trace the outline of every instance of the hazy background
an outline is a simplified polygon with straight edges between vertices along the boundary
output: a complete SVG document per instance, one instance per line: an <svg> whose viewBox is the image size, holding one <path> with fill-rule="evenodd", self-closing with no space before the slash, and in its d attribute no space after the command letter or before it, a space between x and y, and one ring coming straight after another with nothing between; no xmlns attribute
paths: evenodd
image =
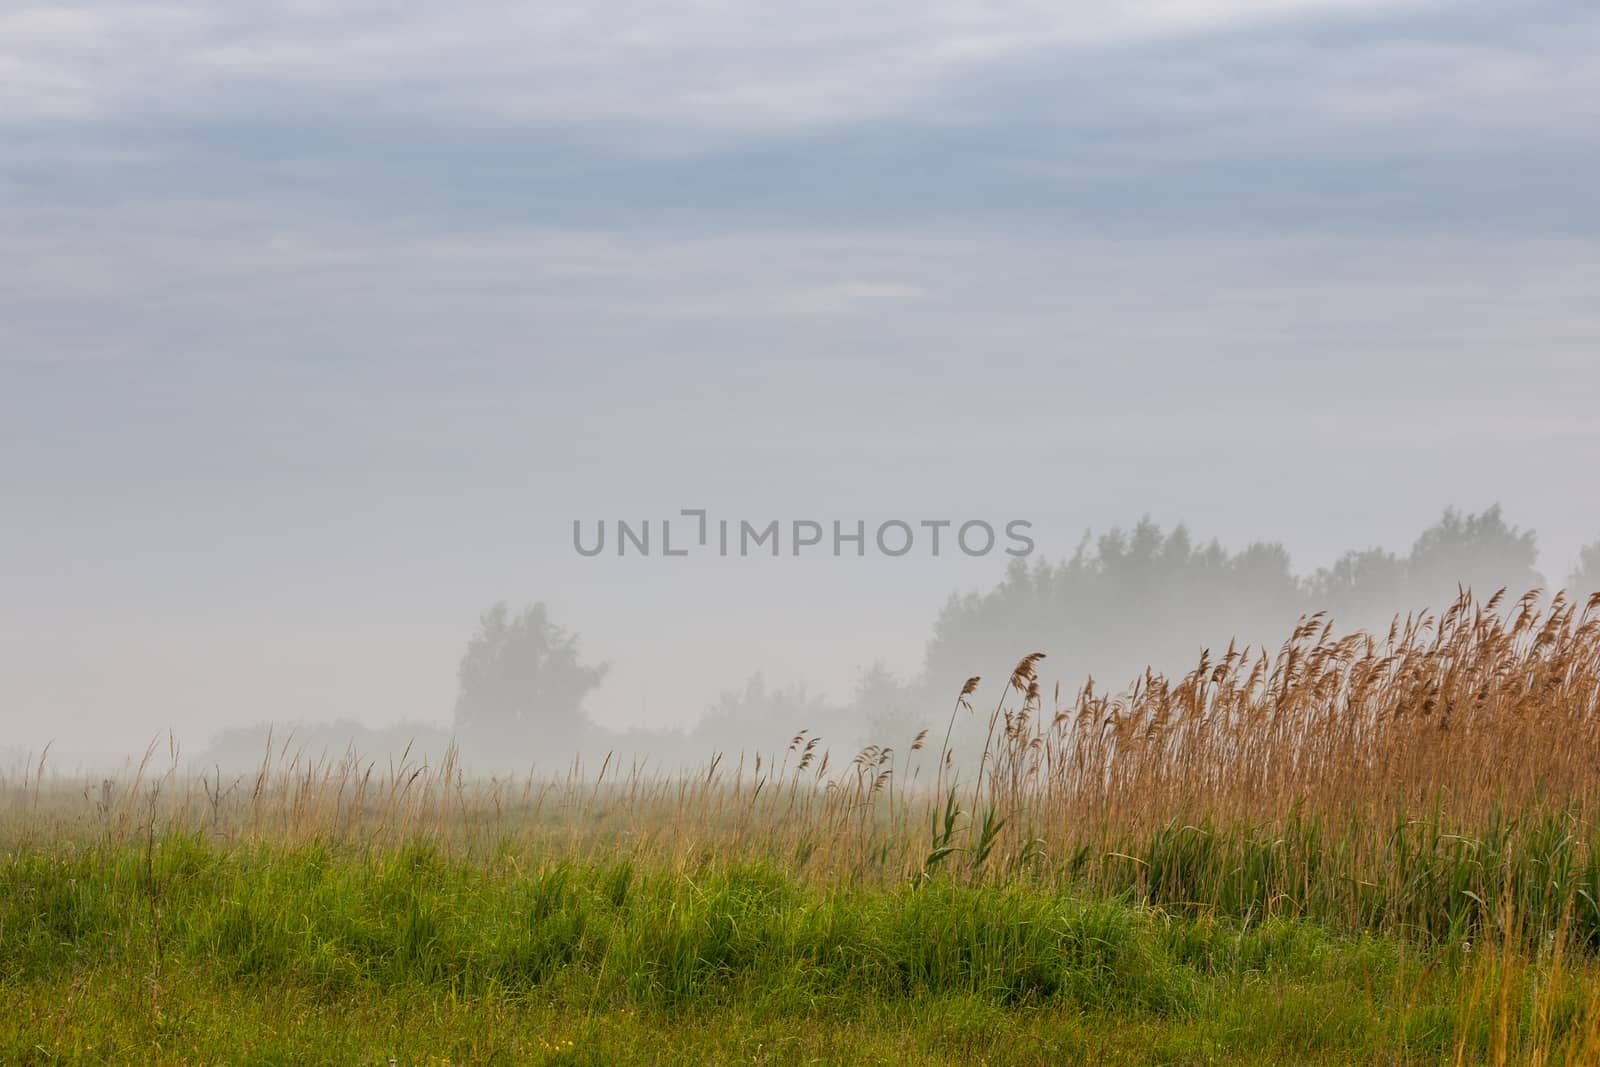
<svg viewBox="0 0 1600 1067"><path fill-rule="evenodd" d="M1538 530L1538 570L1558 584L1600 533L1600 64L1600 9L1584 0L1324 0L965 4L454 3L424 15L407 4L104 2L7 3L0 24L0 750L23 753L55 738L59 760L121 755L170 727L193 750L224 728L273 720L450 723L463 648L490 603L539 603L610 671L585 707L605 727L686 725L753 675L843 700L873 662L912 677L949 595L995 587L1005 559L580 559L571 549L571 520L660 518L692 506L737 519L1031 519L1041 556L1068 557L1085 533L1150 518L1236 552L1255 540L1281 543L1302 575L1373 544L1401 554L1450 505ZM1047 678L1093 669L1052 648Z"/></svg>

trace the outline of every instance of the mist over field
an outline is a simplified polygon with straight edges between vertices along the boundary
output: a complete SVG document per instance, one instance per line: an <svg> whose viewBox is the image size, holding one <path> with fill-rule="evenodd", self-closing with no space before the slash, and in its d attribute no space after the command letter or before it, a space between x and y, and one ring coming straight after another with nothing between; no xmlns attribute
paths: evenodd
<svg viewBox="0 0 1600 1067"><path fill-rule="evenodd" d="M272 733L308 750L439 751L456 735L474 768L541 767L612 751L678 761L779 744L803 727L842 747L897 743L943 717L956 689L1042 650L1050 682L1120 691L1149 667L1178 674L1231 639L1276 644L1299 614L1327 610L1343 629L1446 603L1457 589L1587 587L1600 528L1596 290L1600 291L1591 7L1574 2L1438 4L1092 5L1076 12L818 9L788 39L737 8L650 15L459 12L454 18L380 4L365 12L79 2L0 14L0 427L1 693L6 761L93 771L176 742L189 761L249 763ZM572 639L569 671L541 672L539 657ZM502 31L538 44L506 51Z"/></svg>
<svg viewBox="0 0 1600 1067"><path fill-rule="evenodd" d="M1023 525L995 584L948 597L930 617L907 621L907 632L925 637L921 656L897 670L882 655L855 669L846 686L836 690L768 673L763 664L698 656L691 646L677 654L706 664L702 703L678 706L678 722L597 716L614 663L600 658L607 633L577 635L544 603L487 605L462 641L454 673L456 696L440 716L387 722L352 710L320 720L303 711L217 727L191 748L171 730L148 743L162 758L192 767L250 771L267 759L339 760L353 752L368 760L439 762L452 747L472 772L560 777L587 761L589 774L609 761L682 773L723 755L773 758L798 732L845 757L869 745L905 747L940 728L967 679L981 675L977 700L1004 697L1010 666L1028 652L1043 652L1054 707L1066 707L1086 684L1115 696L1162 674L1176 680L1208 655L1233 647L1272 654L1296 621L1315 615L1343 634L1365 629L1381 642L1393 624L1436 612L1463 588L1481 597L1560 594L1579 606L1600 590L1600 540L1584 548L1562 579L1550 580L1538 568L1537 534L1508 523L1497 505L1475 515L1448 509L1403 552L1354 548L1313 573L1297 572L1284 545L1257 541L1232 552L1214 540L1201 542L1183 525L1164 530L1150 519L1083 538L1072 552L1055 557L1035 553ZM916 550L918 525L889 519L893 529L880 544L866 523L863 545L844 539L842 556L827 533L801 532L800 542L733 536L700 548L691 533L680 533L679 556L659 526L653 548L637 526L610 547L619 564L673 566L702 549L726 567L861 565L870 543L889 566ZM71 728L50 738L56 757L90 770L128 769L149 747L96 761ZM960 763L981 752L980 718L966 717L954 735L953 758ZM683 636L668 630L656 640L677 649ZM845 601L836 627L854 633ZM937 519L921 530L929 553L928 532L946 533ZM22 768L43 752L12 756ZM960 553L962 542L948 534L946 550ZM761 626L766 616L753 612L743 624Z"/></svg>
<svg viewBox="0 0 1600 1067"><path fill-rule="evenodd" d="M843 716L859 741L871 721L941 714L950 686L1048 644L1050 678L1124 686L1149 662L1170 670L1234 635L1272 640L1307 609L1362 624L1451 595L1457 579L1560 588L1598 536L1600 257L1594 8L1580 1L1250 4L816 8L781 31L744 6L644 12L310 7L74 2L0 12L0 700L12 762L50 745L62 768L113 763L172 733L197 758L224 734L268 723L447 732L455 724L460 664L483 611L539 605L605 673L581 695L592 737L692 729L707 718ZM668 558L575 552L573 524L658 523L696 508L736 523L1028 522L1027 578L1003 552ZM1499 504L1504 525L1538 541L1413 582L1396 569L1448 509L1476 517ZM1113 595L1072 568L1106 568Z"/></svg>

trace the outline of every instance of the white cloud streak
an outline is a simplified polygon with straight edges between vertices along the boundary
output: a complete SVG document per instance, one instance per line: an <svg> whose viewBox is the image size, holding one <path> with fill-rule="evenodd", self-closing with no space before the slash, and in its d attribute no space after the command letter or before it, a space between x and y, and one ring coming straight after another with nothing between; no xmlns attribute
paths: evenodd
<svg viewBox="0 0 1600 1067"><path fill-rule="evenodd" d="M861 4L839 0L782 6L753 2L506 3L483 0L436 6L392 2L236 4L123 0L71 0L46 4L25 3L0 12L0 113L14 122L152 115L199 119L236 108L268 113L287 97L342 109L360 106L392 114L419 112L484 121L667 123L744 132L783 130L899 114L931 100L954 81L1046 53L1245 28L1296 16L1383 10L1395 6L1373 0L1089 0L1069 5L1029 0L985 4L955 0Z"/></svg>

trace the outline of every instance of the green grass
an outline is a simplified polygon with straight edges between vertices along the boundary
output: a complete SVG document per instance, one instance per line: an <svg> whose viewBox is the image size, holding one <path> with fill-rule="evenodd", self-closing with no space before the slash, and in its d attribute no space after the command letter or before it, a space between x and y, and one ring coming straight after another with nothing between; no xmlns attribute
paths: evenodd
<svg viewBox="0 0 1600 1067"><path fill-rule="evenodd" d="M1593 968L1527 960L1521 950L1364 932L1309 918L1219 918L1213 909L1151 907L1082 883L1018 875L996 885L939 876L927 881L811 879L769 862L632 863L622 851L574 862L510 844L454 853L426 840L372 849L321 842L212 844L203 835L171 832L148 841L17 843L0 858L0 1062L505 1063L818 1062L1201 1064L1522 1062L1587 1034L1584 1010L1600 988Z"/></svg>
<svg viewBox="0 0 1600 1067"><path fill-rule="evenodd" d="M1536 944L1559 934L1576 950L1600 949L1600 827L1577 813L1537 805L1510 815L1496 808L1468 833L1446 825L1436 808L1425 818L1353 818L1344 823L1324 817L1294 815L1269 823L1222 826L1171 821L1145 833L1112 835L1067 864L1068 872L1109 889L1130 888L1142 899L1173 909L1224 914L1242 920L1271 915L1311 918L1337 927L1398 934L1442 944L1491 935L1504 913L1514 914L1525 938Z"/></svg>

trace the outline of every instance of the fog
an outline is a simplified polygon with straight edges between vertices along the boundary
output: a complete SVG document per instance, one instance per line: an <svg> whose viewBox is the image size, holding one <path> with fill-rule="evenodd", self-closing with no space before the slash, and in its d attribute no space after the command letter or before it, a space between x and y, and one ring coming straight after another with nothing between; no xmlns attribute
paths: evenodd
<svg viewBox="0 0 1600 1067"><path fill-rule="evenodd" d="M430 17L378 5L382 34L330 15L310 27L278 10L84 2L0 13L0 766L49 756L62 772L114 767L174 737L186 761L246 763L273 737L315 751L432 752L457 736L472 769L557 770L576 752L691 762L816 730L841 751L941 727L966 676L996 687L1023 653L1044 650L1046 682L1121 688L1147 665L1174 672L1233 637L1277 644L1300 613L1325 609L1352 627L1452 598L1457 586L1590 590L1599 571L1600 161L1594 135L1600 14L1583 2L1125 4L1083 15L1018 8L1002 29L976 8L938 3L920 15L821 8L793 41L772 36L743 4L681 12L620 45L616 10L565 23L518 15L525 46L468 64L506 34L505 13L471 2ZM969 522L996 532L989 551L958 541Z"/></svg>

